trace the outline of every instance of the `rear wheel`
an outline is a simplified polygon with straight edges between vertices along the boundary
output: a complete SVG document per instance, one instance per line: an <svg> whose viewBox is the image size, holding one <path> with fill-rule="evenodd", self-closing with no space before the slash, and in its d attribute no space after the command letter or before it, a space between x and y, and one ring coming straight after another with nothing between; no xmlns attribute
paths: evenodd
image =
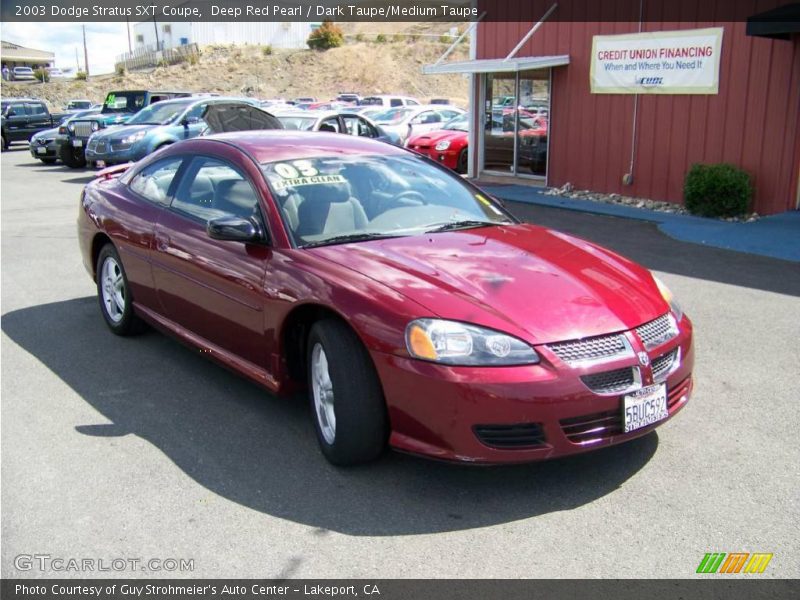
<svg viewBox="0 0 800 600"><path fill-rule="evenodd" d="M119 256L113 245L109 243L104 246L99 253L96 268L97 289L101 312L108 326L113 333L122 336L132 335L141 332L144 328L144 323L134 314L131 295L127 278Z"/></svg>
<svg viewBox="0 0 800 600"><path fill-rule="evenodd" d="M9 149L9 143L7 138L4 133L2 136L2 151L5 151Z"/></svg>
<svg viewBox="0 0 800 600"><path fill-rule="evenodd" d="M322 452L331 463L344 466L368 462L380 456L385 449L388 435L388 420L381 386L370 357L360 340L348 326L337 320L327 319L317 322L311 329L308 342L308 361L309 396L317 436Z"/></svg>
<svg viewBox="0 0 800 600"><path fill-rule="evenodd" d="M84 152L82 148L75 148L70 144L66 143L61 145L60 152L60 156L59 156L64 164L71 168L82 168L86 166L86 160Z"/></svg>
<svg viewBox="0 0 800 600"><path fill-rule="evenodd" d="M56 158L40 158L39 161L40 159L42 163L50 165L50 164L54 164L57 160Z"/></svg>

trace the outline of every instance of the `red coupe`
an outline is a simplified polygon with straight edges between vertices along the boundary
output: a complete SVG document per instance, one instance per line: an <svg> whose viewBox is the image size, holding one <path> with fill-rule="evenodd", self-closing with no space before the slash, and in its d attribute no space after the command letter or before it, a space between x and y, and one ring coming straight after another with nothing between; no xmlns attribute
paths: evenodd
<svg viewBox="0 0 800 600"><path fill-rule="evenodd" d="M322 453L334 464L354 464L376 458L386 447L442 459L478 463L522 462L567 455L622 442L648 433L685 406L692 388L692 326L665 286L641 266L587 241L519 221L487 194L429 160L386 143L326 133L271 131L219 135L179 142L131 166L107 169L83 191L78 227L83 261L97 285L101 314L112 332L122 336L139 332L146 321L279 395L306 388Z"/></svg>
<svg viewBox="0 0 800 600"><path fill-rule="evenodd" d="M407 140L406 147L416 152L426 156L459 173L466 173L468 164L468 115L464 114L451 120L440 130L414 135Z"/></svg>

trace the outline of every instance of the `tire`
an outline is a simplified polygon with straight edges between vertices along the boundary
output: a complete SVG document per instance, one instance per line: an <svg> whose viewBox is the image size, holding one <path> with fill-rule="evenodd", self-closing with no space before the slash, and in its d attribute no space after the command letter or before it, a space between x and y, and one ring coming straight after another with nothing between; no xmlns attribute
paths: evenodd
<svg viewBox="0 0 800 600"><path fill-rule="evenodd" d="M56 158L40 158L39 160L43 163L49 165L55 164L57 160Z"/></svg>
<svg viewBox="0 0 800 600"><path fill-rule="evenodd" d="M86 160L84 152L82 148L75 148L68 143L63 143L60 148L60 156L59 156L64 164L73 169L82 168L86 166Z"/></svg>
<svg viewBox="0 0 800 600"><path fill-rule="evenodd" d="M9 149L10 145L6 136L3 133L2 138L2 151L6 151Z"/></svg>
<svg viewBox="0 0 800 600"><path fill-rule="evenodd" d="M388 418L381 386L371 358L356 334L344 323L331 319L316 322L309 333L307 361L309 397L315 429L320 447L327 460L335 465L346 466L369 462L379 457L385 450L388 438Z"/></svg>
<svg viewBox="0 0 800 600"><path fill-rule="evenodd" d="M144 323L134 314L132 299L128 282L122 263L116 250L112 244L106 244L101 250L97 258L96 273L98 298L101 312L106 323L114 334L122 336L134 335L142 332L145 328Z"/></svg>
<svg viewBox="0 0 800 600"><path fill-rule="evenodd" d="M468 149L466 146L459 154L456 171L461 174L466 174L468 170Z"/></svg>

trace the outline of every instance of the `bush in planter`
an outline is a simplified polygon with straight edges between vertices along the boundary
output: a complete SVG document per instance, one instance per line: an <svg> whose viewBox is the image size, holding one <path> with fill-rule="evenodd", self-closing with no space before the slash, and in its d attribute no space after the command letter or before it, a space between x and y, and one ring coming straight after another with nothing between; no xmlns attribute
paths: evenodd
<svg viewBox="0 0 800 600"><path fill-rule="evenodd" d="M87 73L84 71L77 71L75 75L76 80L85 81L87 80Z"/></svg>
<svg viewBox="0 0 800 600"><path fill-rule="evenodd" d="M50 81L50 74L46 69L42 68L37 68L34 72L34 77L39 81L44 83Z"/></svg>
<svg viewBox="0 0 800 600"><path fill-rule="evenodd" d="M686 177L684 187L684 196L686 208L693 214L706 217L730 217L746 213L749 209L752 196L752 188L749 175L744 171L733 165L724 163L711 165L697 164L693 165Z"/></svg>

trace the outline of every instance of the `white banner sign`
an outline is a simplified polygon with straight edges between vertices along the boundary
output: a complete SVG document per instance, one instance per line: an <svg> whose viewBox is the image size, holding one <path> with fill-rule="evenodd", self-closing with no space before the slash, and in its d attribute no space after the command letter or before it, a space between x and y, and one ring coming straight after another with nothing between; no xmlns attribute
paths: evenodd
<svg viewBox="0 0 800 600"><path fill-rule="evenodd" d="M715 28L593 37L590 77L592 93L601 94L717 94L719 87L719 70L723 28Z"/></svg>

